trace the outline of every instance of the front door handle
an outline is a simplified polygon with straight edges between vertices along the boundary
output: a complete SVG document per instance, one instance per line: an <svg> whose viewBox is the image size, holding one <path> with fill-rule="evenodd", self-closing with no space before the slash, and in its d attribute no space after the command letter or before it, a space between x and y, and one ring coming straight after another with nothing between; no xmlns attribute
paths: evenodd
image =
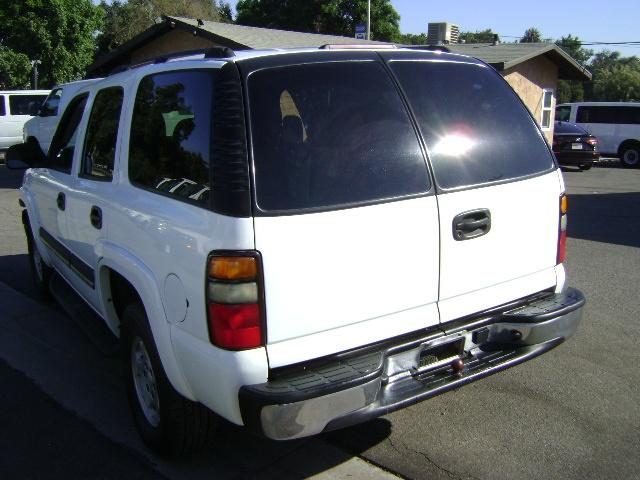
<svg viewBox="0 0 640 480"><path fill-rule="evenodd" d="M102 212L100 208L96 206L92 206L91 208L90 215L90 219L92 226L93 226L97 229L101 229L102 227Z"/></svg>
<svg viewBox="0 0 640 480"><path fill-rule="evenodd" d="M64 211L66 207L66 201L65 203L66 198L64 193L63 192L59 192L56 200L57 206L59 210Z"/></svg>
<svg viewBox="0 0 640 480"><path fill-rule="evenodd" d="M455 216L453 220L453 236L455 240L460 241L476 238L486 234L490 231L491 225L491 212L487 209L479 209L461 213Z"/></svg>

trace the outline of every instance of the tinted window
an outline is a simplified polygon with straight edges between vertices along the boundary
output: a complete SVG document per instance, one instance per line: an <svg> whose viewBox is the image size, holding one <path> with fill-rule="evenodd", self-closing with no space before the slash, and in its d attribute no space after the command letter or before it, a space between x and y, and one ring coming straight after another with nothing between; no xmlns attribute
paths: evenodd
<svg viewBox="0 0 640 480"><path fill-rule="evenodd" d="M558 121L569 121L570 117L571 107L569 106L563 106L561 107L557 107L555 111L555 120Z"/></svg>
<svg viewBox="0 0 640 480"><path fill-rule="evenodd" d="M45 99L47 95L9 95L9 109L11 115L36 115L41 105Z"/></svg>
<svg viewBox="0 0 640 480"><path fill-rule="evenodd" d="M428 147L429 154L439 186L446 189L468 186L516 178L545 171L553 167L553 160L545 143L528 112L513 92L492 68L486 66L458 63L395 61L390 64L406 93Z"/></svg>
<svg viewBox="0 0 640 480"><path fill-rule="evenodd" d="M324 207L375 201L421 193L429 189L427 168L416 135L396 89L382 65L372 62L352 62L300 65L259 71L251 75L249 83L257 203L262 210L277 211Z"/></svg>
<svg viewBox="0 0 640 480"><path fill-rule="evenodd" d="M100 90L95 98L89 119L80 174L110 180L112 176L117 136L123 97L123 90L120 86Z"/></svg>
<svg viewBox="0 0 640 480"><path fill-rule="evenodd" d="M62 94L62 89L59 88L52 91L47 98L43 104L40 109L39 116L45 117L48 116L56 116L58 113L58 109L60 101Z"/></svg>
<svg viewBox="0 0 640 480"><path fill-rule="evenodd" d="M4 96L0 95L0 116L4 116L5 114L5 100Z"/></svg>
<svg viewBox="0 0 640 480"><path fill-rule="evenodd" d="M180 71L155 74L144 78L139 85L136 97L132 121L129 156L129 175L131 182L141 187L173 196L180 199L206 204L206 200L189 198L185 191L176 192L175 188L180 185L194 185L194 190L198 191L209 185L212 95L215 71Z"/></svg>
<svg viewBox="0 0 640 480"><path fill-rule="evenodd" d="M579 106L577 114L576 121L580 123L598 123L621 124L640 124L640 107L624 106Z"/></svg>
<svg viewBox="0 0 640 480"><path fill-rule="evenodd" d="M76 141L78 126L82 118L87 98L87 94L82 94L71 101L65 111L61 119L53 138L49 151L49 162L48 166L57 170L70 173Z"/></svg>

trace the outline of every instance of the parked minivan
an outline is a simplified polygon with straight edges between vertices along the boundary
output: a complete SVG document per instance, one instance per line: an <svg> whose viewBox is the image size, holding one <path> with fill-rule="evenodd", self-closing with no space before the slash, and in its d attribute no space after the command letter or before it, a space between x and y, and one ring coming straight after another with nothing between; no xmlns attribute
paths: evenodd
<svg viewBox="0 0 640 480"><path fill-rule="evenodd" d="M602 155L618 156L625 167L640 167L640 102L577 102L558 105L556 109L556 120L566 121L576 123L598 138L600 150Z"/></svg>
<svg viewBox="0 0 640 480"><path fill-rule="evenodd" d="M13 91L0 91L0 150L8 149L11 146L22 142L22 131L24 123L37 113L37 111L49 92L48 90L17 90Z"/></svg>
<svg viewBox="0 0 640 480"><path fill-rule="evenodd" d="M25 123L23 131L23 141L26 142L30 139L36 139L45 153L48 151L50 143L58 123L60 113L64 111L70 99L83 87L99 79L89 79L71 82L55 86L37 112L36 116Z"/></svg>

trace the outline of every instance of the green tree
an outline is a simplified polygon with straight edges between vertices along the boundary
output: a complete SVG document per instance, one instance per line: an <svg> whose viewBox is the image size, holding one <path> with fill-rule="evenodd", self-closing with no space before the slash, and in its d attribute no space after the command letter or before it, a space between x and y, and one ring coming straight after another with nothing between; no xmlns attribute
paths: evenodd
<svg viewBox="0 0 640 480"><path fill-rule="evenodd" d="M359 23L366 23L367 13L367 0L240 0L236 6L237 15L235 20L239 24L253 26L317 33L339 35L353 37L355 32L355 26ZM390 0L371 0L371 38L376 40L389 41L397 41L400 37L399 23L400 17L391 4Z"/></svg>
<svg viewBox="0 0 640 480"><path fill-rule="evenodd" d="M5 75L13 84L5 85L9 87L24 87L25 60L40 60L39 72L40 86L50 87L54 84L81 78L84 74L86 66L91 63L95 52L95 42L94 35L101 25L102 11L89 0L3 0L0 9L0 44L2 51L3 65L7 65Z"/></svg>
<svg viewBox="0 0 640 480"><path fill-rule="evenodd" d="M111 51L154 24L163 15L168 15L214 21L230 21L231 11L229 4L224 2L218 2L211 0L136 0L122 1L116 0L110 3L102 0L99 6L104 13L104 25L97 39L99 55Z"/></svg>
<svg viewBox="0 0 640 480"><path fill-rule="evenodd" d="M585 65L593 55L593 50L582 48L582 42L577 36L575 37L570 34L554 42L577 61L581 64Z"/></svg>
<svg viewBox="0 0 640 480"><path fill-rule="evenodd" d="M496 33L492 31L493 30L489 28L484 30L472 32L461 32L459 36L460 41L466 43L493 43ZM498 39L499 42L499 36Z"/></svg>
<svg viewBox="0 0 640 480"><path fill-rule="evenodd" d="M29 88L31 73L32 69L31 64L27 55L15 51L0 44L0 89L20 89Z"/></svg>
<svg viewBox="0 0 640 480"><path fill-rule="evenodd" d="M404 45L427 45L427 34L422 33L420 34L402 34L397 38L397 42Z"/></svg>
<svg viewBox="0 0 640 480"><path fill-rule="evenodd" d="M593 92L596 99L603 101L627 101L640 100L640 69L636 65L630 64L619 63L599 72L598 76L594 79Z"/></svg>
<svg viewBox="0 0 640 480"><path fill-rule="evenodd" d="M520 43L538 43L543 41L542 36L539 30L533 27L526 29L524 35L520 38Z"/></svg>

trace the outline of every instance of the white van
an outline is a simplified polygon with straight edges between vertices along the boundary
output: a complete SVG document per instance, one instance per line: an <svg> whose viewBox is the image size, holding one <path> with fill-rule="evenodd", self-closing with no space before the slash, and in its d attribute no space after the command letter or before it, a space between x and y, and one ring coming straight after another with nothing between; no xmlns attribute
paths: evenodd
<svg viewBox="0 0 640 480"><path fill-rule="evenodd" d="M556 120L566 121L578 124L598 138L600 150L603 155L619 156L623 165L629 167L640 167L640 102L578 102L558 105L556 109Z"/></svg>
<svg viewBox="0 0 640 480"><path fill-rule="evenodd" d="M38 111L35 117L24 123L23 136L23 141L26 142L31 138L36 139L45 153L48 151L51 139L59 121L59 115L66 107L69 101L79 89L99 79L89 79L76 81L58 85L54 87Z"/></svg>
<svg viewBox="0 0 640 480"><path fill-rule="evenodd" d="M49 92L48 90L18 90L16 91L0 91L0 150L8 149L11 146L22 142L22 132L24 123L35 115Z"/></svg>

